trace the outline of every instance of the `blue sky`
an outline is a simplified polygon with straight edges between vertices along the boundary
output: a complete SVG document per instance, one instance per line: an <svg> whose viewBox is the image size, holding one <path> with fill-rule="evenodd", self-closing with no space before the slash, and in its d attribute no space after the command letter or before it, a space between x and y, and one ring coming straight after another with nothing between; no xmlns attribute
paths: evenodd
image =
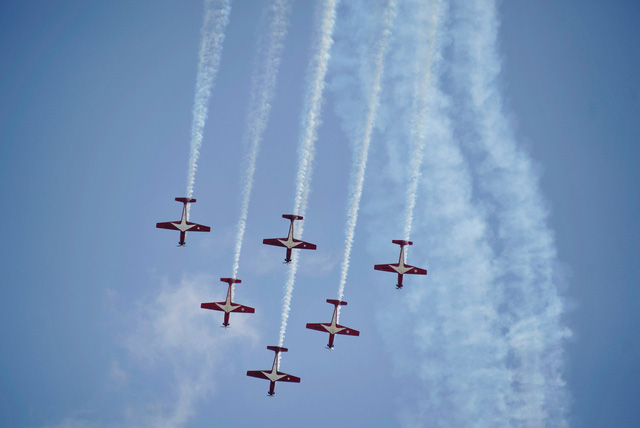
<svg viewBox="0 0 640 428"><path fill-rule="evenodd" d="M271 420L289 426L349 426L422 426L505 425L637 426L640 416L635 400L640 390L637 183L640 100L637 7L626 2L476 2L400 2L390 36L345 292L341 323L360 330L361 337L337 337L335 351L325 351L327 337L303 328L306 322L328 322L340 279L353 152L357 151L374 76L371 59L381 32L382 3L344 2L338 5L303 238L318 245L318 251L301 254L284 343L291 351L283 356L281 369L302 378L301 384L278 384L274 399L266 398L268 383L245 376L246 370L269 369L273 357L265 346L278 344L286 272L282 250L260 244L263 238L285 236L287 224L279 215L292 210L308 72L318 20L312 2L293 2L272 107L260 149L240 261L236 302L257 308L254 315L231 315L232 329L219 329L223 314L201 310L198 303L223 300L226 288L217 278L231 275L247 145L244 141L257 38L266 31L261 2L234 1L211 97L196 177L192 220L213 227L210 234L189 234L186 248L176 248L177 233L154 229L154 222L178 219L180 207L172 198L184 195L203 10L203 2L4 2L0 7L0 174L6 223L2 253L0 388L1 426L208 426L212 425L251 426ZM406 278L405 290L395 291L393 275L373 271L372 264L395 261L398 250L389 241L403 237L411 142L419 129L426 136L408 261L429 270L429 276ZM414 107L424 101L426 114L415 116Z"/></svg>

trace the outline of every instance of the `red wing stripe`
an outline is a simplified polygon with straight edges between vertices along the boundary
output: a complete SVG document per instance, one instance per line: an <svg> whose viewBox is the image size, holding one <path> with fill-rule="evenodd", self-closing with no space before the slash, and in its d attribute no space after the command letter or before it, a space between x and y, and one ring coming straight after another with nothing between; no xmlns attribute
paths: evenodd
<svg viewBox="0 0 640 428"><path fill-rule="evenodd" d="M272 245L276 246L285 247L285 245L277 239L264 239L263 242L263 244ZM286 240L286 238L282 238L282 240Z"/></svg>
<svg viewBox="0 0 640 428"><path fill-rule="evenodd" d="M419 268L412 266L406 265L406 267L411 268L409 271L405 272L407 274L411 274L426 275L427 273L427 271L425 269Z"/></svg>
<svg viewBox="0 0 640 428"><path fill-rule="evenodd" d="M391 264L381 264L380 265L376 265L375 264L374 269L377 270L389 272L396 272L393 268Z"/></svg>
<svg viewBox="0 0 640 428"><path fill-rule="evenodd" d="M269 379L262 371L247 371L247 376L255 377L258 378L270 380Z"/></svg>
<svg viewBox="0 0 640 428"><path fill-rule="evenodd" d="M232 312L254 313L255 313L255 309L251 307L241 305L231 311Z"/></svg>
<svg viewBox="0 0 640 428"><path fill-rule="evenodd" d="M178 230L178 229L173 223L169 222L161 222L163 223L158 223L156 224L156 228L161 228L165 229Z"/></svg>
<svg viewBox="0 0 640 428"><path fill-rule="evenodd" d="M300 383L300 378L295 376L291 375L281 372L277 372L279 376L280 375L281 375L285 376L281 378L277 381L291 382Z"/></svg>
<svg viewBox="0 0 640 428"><path fill-rule="evenodd" d="M211 302L213 303L203 303L201 304L201 308L206 309L221 311L223 310L217 305L218 304ZM219 303L224 306L225 302L217 302Z"/></svg>
<svg viewBox="0 0 640 428"><path fill-rule="evenodd" d="M194 226L188 230L189 232L193 231L202 232L210 232L210 227L198 224L197 223L187 222L187 224L192 225Z"/></svg>
<svg viewBox="0 0 640 428"><path fill-rule="evenodd" d="M358 336L360 335L360 332L358 330L352 329L348 327L340 325L337 325L337 327L342 328L344 328L344 330L342 330L336 333L337 334L347 335Z"/></svg>
<svg viewBox="0 0 640 428"><path fill-rule="evenodd" d="M315 330L323 332L327 332L327 331L323 326L321 323L308 323L307 325L306 323L306 328Z"/></svg>

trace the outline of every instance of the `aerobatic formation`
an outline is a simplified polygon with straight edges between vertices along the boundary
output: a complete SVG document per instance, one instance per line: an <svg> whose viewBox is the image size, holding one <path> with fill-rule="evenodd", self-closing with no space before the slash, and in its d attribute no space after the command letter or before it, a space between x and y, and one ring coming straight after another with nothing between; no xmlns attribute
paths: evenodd
<svg viewBox="0 0 640 428"><path fill-rule="evenodd" d="M327 303L334 305L332 317L330 323L307 323L305 328L330 334L326 348L330 350L334 349L335 335L359 336L361 332L352 328L338 324L339 308L348 305L346 301L331 299L326 299ZM255 313L255 308L232 302L233 286L242 282L239 278L220 278L221 282L227 283L228 287L225 301L219 302L202 303L200 308L224 312L224 317L221 327L230 328L230 313ZM301 378L279 371L279 356L281 352L287 352L288 348L280 346L267 346L268 350L273 350L275 354L271 370L247 371L247 376L270 380L268 395L272 397L275 393L275 385L278 381L299 383ZM278 246L286 248L286 253L284 261L287 265L292 261L292 249L304 249L317 250L317 245L294 238L294 221L303 220L302 216L290 214L282 214L283 218L290 220L289 232L286 238L263 239L263 244ZM199 231L210 232L210 227L194 223L188 221L188 203L195 203L197 199L176 197L175 200L184 204L181 221L157 223L155 227L180 231L179 247L185 247L186 231ZM427 275L427 270L405 264L404 247L408 245L414 245L412 241L398 240L392 240L394 244L400 245L400 254L398 263L374 265L374 269L398 274L397 288L401 289L403 285L403 274L410 274Z"/></svg>
<svg viewBox="0 0 640 428"><path fill-rule="evenodd" d="M302 378L281 371L283 354L294 346L286 336L291 311L301 311L302 303L292 303L297 271L303 259L323 256L317 237L304 237L303 231L318 211L308 210L314 171L321 124L330 122L343 150L351 154L350 173L345 181L344 240L335 246L345 250L341 257L325 256L321 265L333 270L333 260L340 262L337 294L314 296L319 307L321 297L333 307L324 319L296 319L296 326L328 335L304 332L324 358L346 358L319 350L343 345L362 350L372 342L336 337L369 335L402 371L393 376L411 375L412 389L398 398L408 409L404 424L420 426L564 426L566 400L562 375L562 342L571 332L562 326L563 304L554 281L556 253L534 165L519 147L502 109L497 42L498 9L495 1L399 0L355 1L323 0L317 2L306 71L302 85L297 141L285 150L297 155L297 166L289 159L280 166L294 171L292 207L281 211L289 226L287 235L259 230L262 244L281 248L266 251L257 238L246 243L264 250L273 266L284 258L284 284L279 328L278 337L266 348L275 352L271 369L247 371L245 375L269 381L268 396L274 396L277 382L300 383ZM237 228L231 271L218 274L226 289L226 297L193 300L194 314L216 326L220 321L225 331L213 327L221 342L243 326L259 318L239 314L273 313L272 302L234 299L242 274L244 236L248 226L253 184L260 165L258 157L274 102L292 0L267 0L263 25L259 31L242 140L243 160L239 168ZM179 231L178 247L186 246L187 232L210 232L210 227L190 221L197 170L218 166L198 163L207 119L209 100L221 61L224 32L230 16L231 0L206 0L185 195L175 200L183 204L181 220L157 223L155 227ZM354 316L346 301L357 307L358 298L344 296L348 275L354 271L371 276L391 311L375 308L381 326L374 336L371 326L340 319L342 312ZM370 253L391 242L400 247L398 260L376 253L363 266L357 256L364 248L356 240L361 200L365 198ZM438 275L428 277L424 255L415 258L409 248L426 249ZM344 152L319 155L320 160L334 155L344 167ZM266 284L265 299L274 297L274 284ZM308 371L291 369L311 382L311 366ZM334 106L334 114L323 118L323 106ZM320 150L338 146L321 141ZM344 175L332 172L332 183ZM368 357L359 351L356 362ZM200 396L211 390L198 387ZM423 237L428 229L430 246ZM216 159L230 158L218 152ZM412 289L409 296L399 290Z"/></svg>
<svg viewBox="0 0 640 428"><path fill-rule="evenodd" d="M294 206L293 214L283 214L282 217L290 221L288 235L282 238L263 239L263 244L285 248L284 263L288 265L288 278L286 286L279 345L266 347L275 352L272 369L247 371L246 376L269 380L268 396L274 396L276 382L300 383L301 378L279 371L281 353L289 351L283 345L298 259L293 250L317 250L317 245L295 238L295 231L302 238L302 224L295 228L296 222L304 219L308 202L317 134L323 101L323 93L335 26L337 0L328 0L319 4L318 38L310 65L306 100L301 121L301 134ZM247 126L251 146L244 185L232 276L219 279L228 285L225 301L202 303L200 308L223 312L222 328L229 328L231 313L255 313L255 308L233 302L234 287L242 282L237 275L258 149L267 120L273 95L290 5L288 0L276 0L272 9L271 25L266 39L269 47L259 46L259 61L263 61L264 79L254 79ZM231 6L229 0L222 0L221 9L214 14L215 3L205 2L205 18L202 30L202 40L194 106L194 121L187 178L187 197L178 197L174 199L184 205L180 221L157 223L155 227L180 231L178 247L185 247L187 232L210 232L210 227L189 221L190 204L197 202L192 197L199 154L207 113L207 106L221 57L222 44ZM348 184L352 189L348 207L345 254L337 299L325 299L334 309L329 323L307 323L305 328L329 334L327 349L333 349L336 335L360 336L359 330L339 324L340 309L348 303L343 300L344 288L355 231L370 141L378 107L385 59L397 8L396 0L387 0L383 16L383 24L375 56L375 69L368 112L363 124L365 131L359 154L354 156L352 183ZM392 240L401 246L398 263L375 265L374 269L398 274L397 289L403 288L403 274L426 275L427 270L405 264L405 246L413 244L407 240ZM408 221L406 236L412 227ZM408 204L409 211L413 211L413 204Z"/></svg>

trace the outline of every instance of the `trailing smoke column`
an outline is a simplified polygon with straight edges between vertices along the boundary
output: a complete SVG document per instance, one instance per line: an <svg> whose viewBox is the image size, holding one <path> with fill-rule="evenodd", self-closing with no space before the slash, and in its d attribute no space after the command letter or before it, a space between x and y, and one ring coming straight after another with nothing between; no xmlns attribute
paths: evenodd
<svg viewBox="0 0 640 428"><path fill-rule="evenodd" d="M312 58L309 70L309 82L306 93L303 113L301 119L302 133L299 148L298 172L296 178L296 190L293 214L305 216L311 184L312 167L317 137L317 131L321 121L323 94L325 86L325 80L331 47L333 43L333 33L335 24L337 0L327 0L323 6L320 18L320 30L314 46L315 54ZM298 254L294 253L289 269L288 277L285 288L281 326L279 338L279 346L283 346L298 263ZM298 227L298 238L302 239L303 231L303 224Z"/></svg>

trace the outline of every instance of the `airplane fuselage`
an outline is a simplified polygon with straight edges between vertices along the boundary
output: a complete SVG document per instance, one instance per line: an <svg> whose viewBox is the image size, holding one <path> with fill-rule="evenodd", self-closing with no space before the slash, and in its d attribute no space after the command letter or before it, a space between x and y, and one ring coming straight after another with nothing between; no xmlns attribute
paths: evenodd
<svg viewBox="0 0 640 428"><path fill-rule="evenodd" d="M216 303L215 304L222 310L227 314L242 305L233 304L231 301L232 285L233 284L229 284L229 286L226 298L224 304Z"/></svg>
<svg viewBox="0 0 640 428"><path fill-rule="evenodd" d="M273 365L271 371L261 371L267 377L270 382L269 390L268 395L272 397L275 393L275 383L279 380L288 375L284 374L278 374L278 358L279 352L276 352L274 359Z"/></svg>
<svg viewBox="0 0 640 428"><path fill-rule="evenodd" d="M187 204L188 203L184 202L183 210L181 219L179 223L170 223L174 225L180 232L179 246L184 246L186 242L186 232L190 229L196 225L191 224L187 224L188 220L188 215Z"/></svg>
<svg viewBox="0 0 640 428"><path fill-rule="evenodd" d="M337 324L337 311L338 307L337 304L334 308L334 312L333 313L331 322L329 325L325 324L321 324L330 334L332 336L337 333L343 330L345 330L345 327L338 327Z"/></svg>
<svg viewBox="0 0 640 428"><path fill-rule="evenodd" d="M392 266L393 269L400 275L402 275L411 269L413 267L409 267L405 266L404 259L404 245L401 245L401 250L399 258L398 266Z"/></svg>
<svg viewBox="0 0 640 428"><path fill-rule="evenodd" d="M301 244L301 242L300 241L296 242L293 237L294 233L294 221L292 218L287 239L286 240L280 239L276 239L281 243L289 250L287 254L290 255L290 250ZM286 257L289 258L291 257Z"/></svg>
<svg viewBox="0 0 640 428"><path fill-rule="evenodd" d="M221 310L225 312L224 316L223 325L226 329L229 325L230 312L242 305L236 305L231 302L231 295L232 291L233 283L230 283L227 294L224 304L219 303L215 303Z"/></svg>
<svg viewBox="0 0 640 428"><path fill-rule="evenodd" d="M291 222L288 236L286 240L278 239L279 242L286 247L286 251L285 262L287 264L291 262L292 249L301 244L301 242L296 242L293 237L294 233L294 219L290 219Z"/></svg>

